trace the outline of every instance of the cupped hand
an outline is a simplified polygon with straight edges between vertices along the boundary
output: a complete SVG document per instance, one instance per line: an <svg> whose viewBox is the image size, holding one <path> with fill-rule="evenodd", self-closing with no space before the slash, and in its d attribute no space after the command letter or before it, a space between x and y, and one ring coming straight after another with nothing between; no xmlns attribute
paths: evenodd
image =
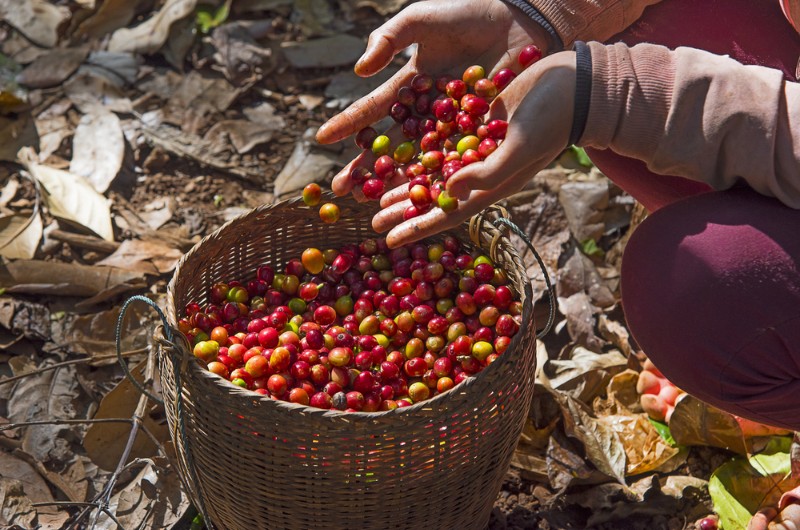
<svg viewBox="0 0 800 530"><path fill-rule="evenodd" d="M373 228L378 232L388 232L387 243L392 249L454 227L494 203L518 191L537 173L553 161L567 145L572 125L576 76L574 52L561 52L545 58L526 70L509 84L492 103L487 120L502 119L509 121L506 137L494 153L484 160L462 168L447 181L447 190L460 200L457 210L449 213L437 208L403 222L403 213L409 205L407 184L402 184L385 194L381 200L382 209L373 217Z"/></svg>
<svg viewBox="0 0 800 530"><path fill-rule="evenodd" d="M394 76L371 93L355 102L323 125L316 134L317 141L324 144L333 143L354 134L387 116L399 88L408 84L415 74L424 73L434 76L448 74L460 77L465 68L474 64L481 64L490 75L501 68L510 68L519 73L520 67L516 63L517 54L524 46L533 43L546 53L548 46L548 34L538 25L517 9L499 0L461 0L457 2L446 0L427 0L411 4L370 35L366 51L355 66L356 74L365 77L373 75L387 66L395 55L414 43L418 45L414 55ZM344 195L353 189L347 177L354 165L369 164L371 153L365 152L334 177L333 190L337 195ZM399 138L401 133L397 130L388 133Z"/></svg>

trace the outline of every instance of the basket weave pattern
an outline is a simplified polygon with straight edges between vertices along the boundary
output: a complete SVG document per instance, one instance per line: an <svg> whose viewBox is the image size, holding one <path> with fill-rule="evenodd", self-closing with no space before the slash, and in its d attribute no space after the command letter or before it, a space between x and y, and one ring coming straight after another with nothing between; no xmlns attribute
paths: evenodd
<svg viewBox="0 0 800 530"><path fill-rule="evenodd" d="M535 366L535 331L530 290L520 258L507 239L487 221L479 229L480 246L487 252L490 242L496 241L494 256L523 300L523 324L506 352L483 371L444 394L403 409L371 413L348 413L318 409L276 400L242 389L199 367L183 341L176 345L184 363L174 367L163 344L158 359L171 437L177 449L181 478L195 505L203 507L214 528L239 529L433 528L450 529L485 528L527 414L532 397ZM375 236L370 226L374 207L337 198L342 214L340 222L327 226L297 198L254 210L230 222L200 242L181 261L168 288L168 320L174 328L186 304L193 300L205 305L210 287L216 282L252 278L260 264L282 265L308 247L334 248ZM184 423L190 459L182 442L176 408L176 369L181 370ZM449 233L468 243L466 226Z"/></svg>

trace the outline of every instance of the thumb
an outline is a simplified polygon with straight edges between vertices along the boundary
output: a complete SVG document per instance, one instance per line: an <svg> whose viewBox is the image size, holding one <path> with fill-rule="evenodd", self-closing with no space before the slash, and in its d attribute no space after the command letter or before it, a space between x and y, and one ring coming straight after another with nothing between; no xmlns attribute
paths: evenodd
<svg viewBox="0 0 800 530"><path fill-rule="evenodd" d="M355 73L360 76L366 77L376 74L389 64L395 55L415 42L417 28L422 24L423 10L419 4L412 4L372 32L369 37L367 47L364 53L354 66Z"/></svg>
<svg viewBox="0 0 800 530"><path fill-rule="evenodd" d="M512 136L506 138L496 151L482 161L471 164L459 170L448 179L446 187L449 192L456 197L463 200L468 196L471 190L489 190L498 187L521 171L525 166L531 163L524 145L519 140L515 141Z"/></svg>

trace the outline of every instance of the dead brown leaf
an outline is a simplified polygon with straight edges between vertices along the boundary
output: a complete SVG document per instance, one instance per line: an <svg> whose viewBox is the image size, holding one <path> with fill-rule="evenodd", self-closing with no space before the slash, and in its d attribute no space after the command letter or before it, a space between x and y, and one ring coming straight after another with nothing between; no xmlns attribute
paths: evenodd
<svg viewBox="0 0 800 530"><path fill-rule="evenodd" d="M137 10L144 0L104 0L96 12L81 23L75 31L75 37L79 37L86 36L95 38L99 38L118 29L126 26L132 21Z"/></svg>
<svg viewBox="0 0 800 530"><path fill-rule="evenodd" d="M613 376L625 370L627 365L627 360L618 350L600 354L592 352L581 346L574 346L564 360L547 360L541 367L538 377L540 381L545 381L553 388L568 393L576 399L585 403L590 403L598 396L605 393L607 385Z"/></svg>
<svg viewBox="0 0 800 530"><path fill-rule="evenodd" d="M96 265L114 267L135 272L154 275L166 274L173 270L183 255L181 251L156 240L132 240L124 240L119 248L111 255L97 263Z"/></svg>
<svg viewBox="0 0 800 530"><path fill-rule="evenodd" d="M3 479L19 481L27 498L33 503L43 503L52 502L54 499L46 483L33 467L24 461L4 452L0 452L0 467L3 471ZM59 527L68 519L69 515L66 511L59 512L55 506L43 506L36 509L38 513L38 522L44 526Z"/></svg>
<svg viewBox="0 0 800 530"><path fill-rule="evenodd" d="M35 527L38 523L36 510L24 491L22 483L16 480L10 479L0 476L0 525L11 530L22 528L22 529Z"/></svg>
<svg viewBox="0 0 800 530"><path fill-rule="evenodd" d="M37 208L31 216L12 215L0 217L0 256L11 259L33 259L43 234L43 224Z"/></svg>
<svg viewBox="0 0 800 530"><path fill-rule="evenodd" d="M748 450L753 453L753 445L758 438L745 439L744 435L739 424L732 415L705 403L685 393L676 403L675 409L670 419L670 431L677 444L687 446L704 445L722 448L742 454L747 454Z"/></svg>
<svg viewBox="0 0 800 530"><path fill-rule="evenodd" d="M0 115L0 160L7 161L16 161L18 151L22 148L27 147L38 148L39 144L39 138L34 119L29 111L22 111L13 117L9 116Z"/></svg>
<svg viewBox="0 0 800 530"><path fill-rule="evenodd" d="M260 31L259 26L270 26L272 21L267 20L263 21L239 21L226 24L214 29L211 38L216 49L215 60L222 67L227 79L235 85L240 86L248 82L255 81L275 69L275 62L272 56L272 50L259 44L253 35L254 29Z"/></svg>
<svg viewBox="0 0 800 530"><path fill-rule="evenodd" d="M114 32L108 45L108 50L114 52L129 52L149 54L157 52L166 42L172 25L179 20L189 16L197 6L197 0L167 0L165 4L149 19L133 28L120 28Z"/></svg>
<svg viewBox="0 0 800 530"><path fill-rule="evenodd" d="M102 107L113 112L129 113L133 111L132 104L126 93L119 84L111 81L107 76L103 76L91 71L80 68L77 73L68 79L63 86L66 95L82 113L88 114L98 107Z"/></svg>
<svg viewBox="0 0 800 530"><path fill-rule="evenodd" d="M218 154L230 150L230 144L240 154L247 153L257 146L270 141L276 133L285 127L285 121L277 115L271 122L257 123L246 120L225 120L218 122L211 127L203 138L212 145L212 154Z"/></svg>
<svg viewBox="0 0 800 530"><path fill-rule="evenodd" d="M126 291L143 288L144 284L141 274L110 267L80 265L75 263L48 262L36 260L19 260L8 263L0 263L0 286L8 293L42 294L50 296L93 296L121 285Z"/></svg>
<svg viewBox="0 0 800 530"><path fill-rule="evenodd" d="M88 48L84 47L68 48L55 49L40 56L29 65L18 75L17 80L20 84L32 88L44 88L57 86L74 73L83 62L88 54Z"/></svg>
<svg viewBox="0 0 800 530"><path fill-rule="evenodd" d="M89 362L89 366L99 366L116 364L116 329L117 321L120 311L119 306L105 311L94 312L76 317L71 320L64 334L64 339L72 353L87 355L98 360ZM122 334L122 351L126 351L143 348L147 345L146 340L146 328L142 327L140 319L135 314L135 308L128 308L127 317L121 330Z"/></svg>
<svg viewBox="0 0 800 530"><path fill-rule="evenodd" d="M18 0L0 0L0 18L15 28L36 44L46 47L54 47L58 41L58 32L60 27L70 16L69 8L62 6L56 6L45 0L29 0L22 2Z"/></svg>
<svg viewBox="0 0 800 530"><path fill-rule="evenodd" d="M602 235L605 227L604 222L604 212L608 205L609 195L607 178L602 180L585 182L569 182L561 186L559 193L559 200L569 221L570 230L578 242L583 242L589 239L598 240Z"/></svg>
<svg viewBox="0 0 800 530"><path fill-rule="evenodd" d="M113 471L116 467L127 443L131 425L126 423L94 423L87 431L83 441L83 445L92 461L102 469ZM102 400L94 418L129 418L133 415L141 394L127 378L123 378ZM157 448L144 432L138 432L131 453L131 458L143 458L156 455ZM169 438L169 431L165 421L157 421L147 415L143 419L143 425L162 443ZM138 382L142 382L147 359L145 359L130 370Z"/></svg>
<svg viewBox="0 0 800 530"><path fill-rule="evenodd" d="M73 141L73 154L68 171L86 179L98 193L105 193L122 169L126 144L119 118L113 113L102 108L96 108L93 112L83 115L75 131Z"/></svg>
<svg viewBox="0 0 800 530"><path fill-rule="evenodd" d="M565 298L558 296L558 309L566 318L566 324L569 335L573 342L581 345L594 352L600 352L605 345L605 341L595 335L595 315L599 310L592 305L590 297L585 292L579 292Z"/></svg>
<svg viewBox="0 0 800 530"><path fill-rule="evenodd" d="M585 292L590 298L593 305L600 308L607 308L617 302L612 292L605 284L596 267L590 258L581 252L578 248L574 248L572 254L558 270L556 289L560 297L568 297L577 292Z"/></svg>

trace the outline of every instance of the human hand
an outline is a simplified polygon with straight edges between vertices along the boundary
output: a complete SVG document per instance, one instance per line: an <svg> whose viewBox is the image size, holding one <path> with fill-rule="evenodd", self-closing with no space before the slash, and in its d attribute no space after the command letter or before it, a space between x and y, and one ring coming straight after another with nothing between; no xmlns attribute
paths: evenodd
<svg viewBox="0 0 800 530"><path fill-rule="evenodd" d="M404 183L384 194L381 200L381 209L373 219L373 228L380 233L388 231L387 243L392 249L454 227L499 200L519 190L539 171L543 169L557 157L567 145L572 124L576 77L575 52L560 52L541 60L520 74L493 100L487 120L500 119L509 121L506 137L497 149L487 159L466 166L451 176L446 185L449 192L459 198L458 210L447 213L438 207L403 223L403 211L412 204L408 198L408 186Z"/></svg>
<svg viewBox="0 0 800 530"><path fill-rule="evenodd" d="M490 75L502 68L510 68L519 73L516 57L523 46L533 43L546 53L549 37L545 30L514 7L499 0L460 0L456 5L446 0L426 0L410 5L371 34L366 51L354 68L357 75L367 77L375 74L387 66L395 55L415 42L418 46L410 61L389 80L371 93L357 101L322 126L317 133L317 140L324 144L333 143L353 134L385 117L396 98L398 89L409 84L416 73L426 73L434 76L448 74L460 76L467 66L481 64ZM354 165L368 163L369 153L365 153L341 171L333 183L333 191L338 195L348 194L352 186L345 177Z"/></svg>

